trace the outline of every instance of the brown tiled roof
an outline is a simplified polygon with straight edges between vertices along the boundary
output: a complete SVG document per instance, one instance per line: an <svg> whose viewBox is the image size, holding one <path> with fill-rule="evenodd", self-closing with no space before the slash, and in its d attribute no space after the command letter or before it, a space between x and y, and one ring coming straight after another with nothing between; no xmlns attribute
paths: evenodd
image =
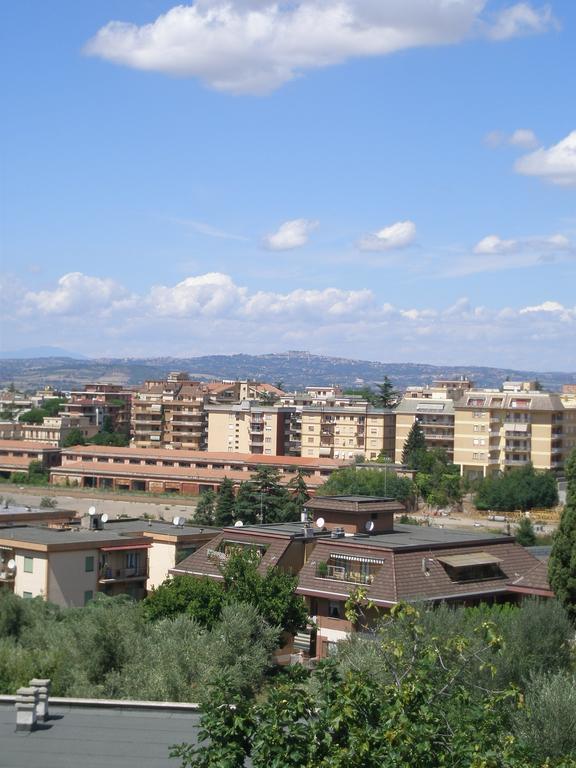
<svg viewBox="0 0 576 768"><path fill-rule="evenodd" d="M0 439L0 453L6 451L17 450L40 451L59 451L60 449L39 441L25 440Z"/></svg>
<svg viewBox="0 0 576 768"><path fill-rule="evenodd" d="M293 456L271 456L259 454L247 454L231 452L214 452L179 449L173 449L101 446L85 446L79 445L62 450L64 456L72 454L89 456L96 455L125 456L129 458L141 457L146 459L163 458L169 458L175 460L199 460L205 462L211 461L247 464L256 464L303 467L316 468L336 468L349 465L349 461L327 458L312 458Z"/></svg>
<svg viewBox="0 0 576 768"><path fill-rule="evenodd" d="M315 510L326 510L349 513L386 512L396 512L401 513L405 511L405 506L401 503L391 498L373 497L349 496L317 496L306 503L306 507Z"/></svg>
<svg viewBox="0 0 576 768"><path fill-rule="evenodd" d="M371 584L367 586L367 598L378 604L388 604L400 601L429 600L442 600L475 595L489 595L498 592L522 591L540 594L539 590L550 589L542 571L542 565L521 546L513 542L499 542L455 548L408 550L387 550L383 548L371 548L368 542L365 547L350 547L335 540L319 541L312 555L301 571L298 592L309 595L322 594L347 597L356 585L351 583L316 577L317 562L328 560L331 553L354 554L384 560ZM444 555L480 552L488 552L501 560L501 569L506 578L459 582L452 581L438 559Z"/></svg>
<svg viewBox="0 0 576 768"><path fill-rule="evenodd" d="M180 467L119 463L115 463L84 461L67 461L63 466L51 468L51 472L61 476L78 474L96 476L109 476L143 478L161 478L166 480L187 481L220 481L226 478L240 482L249 480L254 472L237 469L212 469L201 467ZM306 478L306 484L310 487L316 487L322 484L326 478L311 476ZM280 476L280 483L287 484L295 477L295 473L285 473ZM25 467L29 461L25 459Z"/></svg>
<svg viewBox="0 0 576 768"><path fill-rule="evenodd" d="M221 573L218 567L218 560L210 555L211 550L216 550L223 541L237 540L248 545L266 545L267 548L259 564L258 571L264 575L269 567L275 566L291 544L291 538L286 536L270 536L253 534L248 535L233 529L226 529L182 561L174 568L170 572L174 574L206 575L215 578L221 578Z"/></svg>
<svg viewBox="0 0 576 768"><path fill-rule="evenodd" d="M520 576L514 579L511 583L512 591L525 592L544 595L548 594L552 597L553 593L548 580L548 569L546 561L539 560L532 568Z"/></svg>

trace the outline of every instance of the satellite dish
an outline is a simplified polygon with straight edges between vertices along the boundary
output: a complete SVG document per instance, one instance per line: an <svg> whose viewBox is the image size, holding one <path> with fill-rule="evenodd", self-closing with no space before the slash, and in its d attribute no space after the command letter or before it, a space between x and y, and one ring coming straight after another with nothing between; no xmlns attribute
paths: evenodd
<svg viewBox="0 0 576 768"><path fill-rule="evenodd" d="M182 518L178 516L175 516L173 520L173 525L177 527L181 525L182 521Z"/></svg>
<svg viewBox="0 0 576 768"><path fill-rule="evenodd" d="M96 507L94 506L90 506L88 510L88 514L93 517L96 513Z"/></svg>
<svg viewBox="0 0 576 768"><path fill-rule="evenodd" d="M315 522L316 526L320 529L323 529L325 525L325 521L323 517L319 517Z"/></svg>
<svg viewBox="0 0 576 768"><path fill-rule="evenodd" d="M243 525L244 525L242 520L238 520L234 523L234 527L243 527Z"/></svg>
<svg viewBox="0 0 576 768"><path fill-rule="evenodd" d="M7 564L7 568L11 571L15 570L16 566L16 562L14 559L10 559Z"/></svg>
<svg viewBox="0 0 576 768"><path fill-rule="evenodd" d="M373 531L373 530L375 526L374 522L371 520L370 520L365 523L365 527L364 525L366 531L369 532Z"/></svg>
<svg viewBox="0 0 576 768"><path fill-rule="evenodd" d="M109 517L107 513L104 513L101 517L101 521L102 523L106 523L108 521Z"/></svg>

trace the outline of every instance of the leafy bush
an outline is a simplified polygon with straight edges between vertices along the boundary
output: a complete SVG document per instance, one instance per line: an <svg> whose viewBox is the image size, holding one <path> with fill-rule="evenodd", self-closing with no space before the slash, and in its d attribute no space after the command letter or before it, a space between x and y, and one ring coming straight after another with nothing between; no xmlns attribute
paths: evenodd
<svg viewBox="0 0 576 768"><path fill-rule="evenodd" d="M558 502L558 496L556 478L551 472L536 472L531 464L521 468L511 469L502 474L496 474L485 478L480 482L474 502L479 510L509 511L520 510L525 511L535 508L554 507Z"/></svg>

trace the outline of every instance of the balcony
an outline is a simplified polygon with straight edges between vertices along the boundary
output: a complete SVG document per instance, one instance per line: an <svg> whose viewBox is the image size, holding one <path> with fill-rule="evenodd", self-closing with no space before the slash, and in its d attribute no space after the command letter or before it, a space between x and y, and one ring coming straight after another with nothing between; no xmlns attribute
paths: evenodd
<svg viewBox="0 0 576 768"><path fill-rule="evenodd" d="M99 583L111 583L123 581L134 581L148 578L147 568L117 568L105 566L99 571Z"/></svg>
<svg viewBox="0 0 576 768"><path fill-rule="evenodd" d="M363 584L368 585L372 583L374 578L374 573L365 573L350 570L342 566L338 566L327 564L324 567L318 566L315 574L317 578L332 580L336 580L354 584Z"/></svg>

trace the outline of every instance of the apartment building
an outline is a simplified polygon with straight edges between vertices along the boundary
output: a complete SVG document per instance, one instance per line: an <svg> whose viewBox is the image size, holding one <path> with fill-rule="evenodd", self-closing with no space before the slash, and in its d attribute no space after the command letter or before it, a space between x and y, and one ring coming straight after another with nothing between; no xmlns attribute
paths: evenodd
<svg viewBox="0 0 576 768"><path fill-rule="evenodd" d="M301 455L307 457L327 457L351 461L357 457L364 457L368 460L375 459L382 453L394 459L395 421L395 412L390 409L379 409L361 401L354 404L336 406L317 404L302 407L300 428Z"/></svg>
<svg viewBox="0 0 576 768"><path fill-rule="evenodd" d="M33 461L39 462L44 471L60 464L60 449L46 444L47 443L13 439L10 440L0 440L0 477L8 478L14 472L27 472L30 464Z"/></svg>
<svg viewBox="0 0 576 768"><path fill-rule="evenodd" d="M365 625L373 625L378 618L375 609L369 608L356 627L345 617L345 602L357 586L365 587L367 599L382 612L402 601L450 602L471 605L484 601L516 602L524 595L553 596L546 578L546 566L508 536L405 525L394 522L394 516L403 511L403 506L393 499L351 496L313 497L305 507L309 518L306 522L224 528L217 536L171 570L172 575L189 574L221 579L220 565L235 549L250 548L260 554L259 571L264 574L272 565L298 575L297 592L305 598L314 626L308 637L308 654L320 658L329 654L334 644Z"/></svg>
<svg viewBox="0 0 576 768"><path fill-rule="evenodd" d="M208 436L207 447L209 452L231 452L280 456L290 453L290 429L292 416L295 411L294 407L268 406L256 401L244 400L239 403L227 405L219 404L206 404L205 409L207 414Z"/></svg>
<svg viewBox="0 0 576 768"><path fill-rule="evenodd" d="M55 447L61 446L68 435L74 430L79 430L85 440L97 434L100 428L91 416L61 413L59 416L45 417L41 424L31 424L21 423L19 434L20 439L43 443Z"/></svg>
<svg viewBox="0 0 576 768"><path fill-rule="evenodd" d="M455 415L454 438L454 462L460 466L462 474L471 477L479 477L531 462L536 469L560 470L565 460L576 444L576 408L567 407L560 395L536 391L503 392L495 390L471 390L454 404Z"/></svg>
<svg viewBox="0 0 576 768"><path fill-rule="evenodd" d="M401 464L405 442L415 421L418 421L426 440L427 449L441 448L445 451L449 459L453 462L454 450L454 422L455 418L454 403L445 390L435 391L433 395L423 397L405 396L398 405L395 411L396 419L395 444L395 461Z"/></svg>
<svg viewBox="0 0 576 768"><path fill-rule="evenodd" d="M71 392L69 401L63 405L62 413L72 415L88 417L91 423L96 425L100 429L106 425L110 431L128 435L130 431L131 421L131 402L133 393L120 385L108 384L91 384L85 386L83 390Z"/></svg>

